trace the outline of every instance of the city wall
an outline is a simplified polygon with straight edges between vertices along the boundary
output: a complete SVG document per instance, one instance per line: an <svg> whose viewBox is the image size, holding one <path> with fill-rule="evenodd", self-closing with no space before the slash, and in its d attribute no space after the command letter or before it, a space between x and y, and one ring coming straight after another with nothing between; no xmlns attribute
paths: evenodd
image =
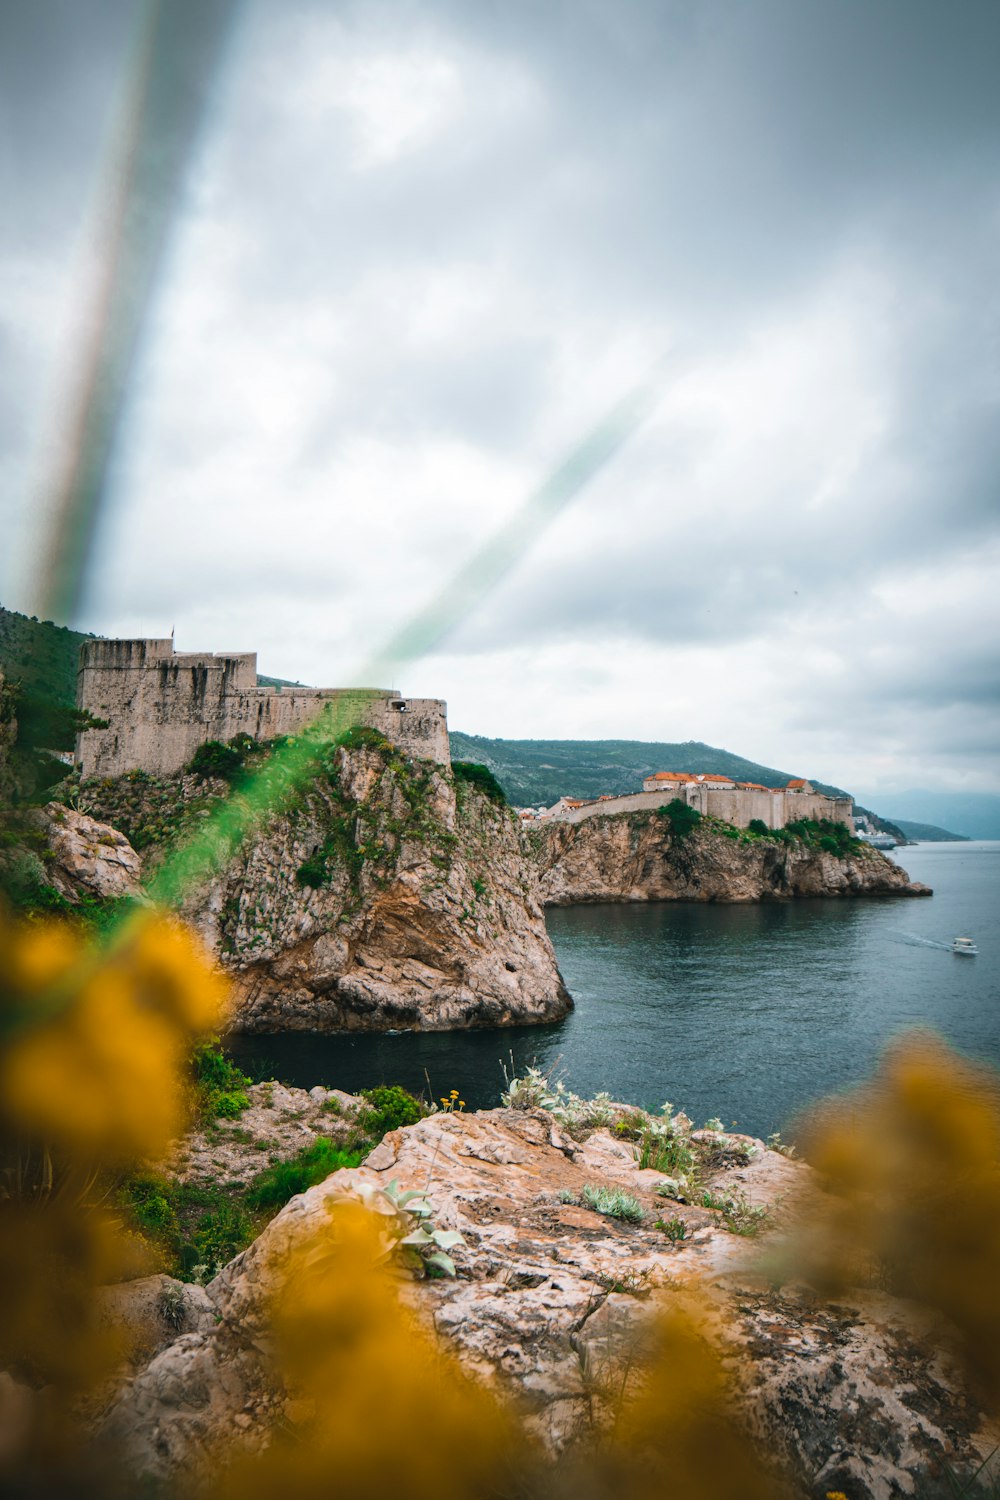
<svg viewBox="0 0 1000 1500"><path fill-rule="evenodd" d="M117 776L134 769L165 775L181 769L204 740L227 740L242 732L259 741L299 732L324 713L334 734L356 723L378 729L410 755L449 764L446 706L441 700L409 699L388 690L279 688L257 686L256 653L175 653L171 639L89 640L81 648L77 690L77 706L108 722L108 729L88 731L77 737L76 758L84 776Z"/></svg>
<svg viewBox="0 0 1000 1500"><path fill-rule="evenodd" d="M652 811L677 798L694 807L700 812L739 827L747 827L752 820L759 819L770 829L779 829L789 822L804 818L842 822L853 831L853 805L850 799L832 798L816 792L764 791L713 788L702 785L688 784L652 792L643 792L586 803L578 808L570 808L553 815L557 821L579 822L590 817L637 811Z"/></svg>

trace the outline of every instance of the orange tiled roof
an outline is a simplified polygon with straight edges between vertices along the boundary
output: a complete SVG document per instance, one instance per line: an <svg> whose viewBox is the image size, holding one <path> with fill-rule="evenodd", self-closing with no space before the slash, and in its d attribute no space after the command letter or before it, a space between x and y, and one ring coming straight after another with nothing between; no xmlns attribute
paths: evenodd
<svg viewBox="0 0 1000 1500"><path fill-rule="evenodd" d="M737 785L739 789L765 791L771 790L770 789L760 784L743 782L739 782Z"/></svg>
<svg viewBox="0 0 1000 1500"><path fill-rule="evenodd" d="M733 779L731 777L722 775L717 773L699 773L699 779L703 782L721 781L731 784Z"/></svg>
<svg viewBox="0 0 1000 1500"><path fill-rule="evenodd" d="M793 788L805 786L807 782L802 778L793 778L787 784L787 788Z"/></svg>
<svg viewBox="0 0 1000 1500"><path fill-rule="evenodd" d="M661 781L678 781L685 782L694 781L697 777L692 773L659 772L654 774L652 778L645 778Z"/></svg>

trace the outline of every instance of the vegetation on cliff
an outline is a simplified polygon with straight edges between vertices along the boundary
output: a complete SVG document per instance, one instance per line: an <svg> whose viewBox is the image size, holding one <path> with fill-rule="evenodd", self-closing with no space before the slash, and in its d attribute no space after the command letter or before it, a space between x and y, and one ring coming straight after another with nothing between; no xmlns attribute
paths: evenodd
<svg viewBox="0 0 1000 1500"><path fill-rule="evenodd" d="M186 849L234 807L247 831L236 845L221 842L213 870L179 901L229 966L247 975L237 1023L252 1029L510 1024L563 1015L570 1004L552 953L517 821L488 771L460 766L450 775L435 761L412 759L377 730L355 727L332 739L300 737L294 775L287 775L283 744L261 745L245 738L200 746L184 773L157 778L136 771L115 779L91 779L65 793L88 813L127 833L144 852L146 876L155 886L166 863L182 869Z"/></svg>
<svg viewBox="0 0 1000 1500"><path fill-rule="evenodd" d="M239 1123L244 1116L265 1120L275 1084L253 1085L211 1040L195 1049L190 1109L200 1154L213 1165L210 1171L182 1174L183 1151L158 1170L146 1169L119 1177L114 1188L115 1200L149 1267L186 1281L206 1282L260 1233L290 1198L325 1180L331 1173L360 1165L388 1131L416 1122L430 1112L430 1107L397 1085L370 1089L346 1108L332 1092L320 1109L321 1131L313 1131L296 1117L304 1144L290 1153L277 1151L278 1139L251 1134ZM239 1150L251 1153L258 1166L242 1176L227 1174L226 1165Z"/></svg>

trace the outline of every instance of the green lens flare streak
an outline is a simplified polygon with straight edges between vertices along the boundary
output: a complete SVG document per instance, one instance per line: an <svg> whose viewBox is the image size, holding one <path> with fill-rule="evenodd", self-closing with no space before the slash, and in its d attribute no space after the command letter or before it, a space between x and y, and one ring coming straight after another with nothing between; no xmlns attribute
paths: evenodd
<svg viewBox="0 0 1000 1500"><path fill-rule="evenodd" d="M431 603L422 609L368 661L359 676L370 683L392 675L392 668L414 661L437 646L455 629L525 554L540 534L614 456L654 408L662 388L662 376L657 372L611 411L528 501L486 541ZM154 900L176 907L200 885L227 866L249 829L293 794L315 763L317 742L333 740L363 717L364 704L371 696L360 689L325 705L308 730L275 752L264 767L252 777L208 819L190 841L169 854L148 890Z"/></svg>
<svg viewBox="0 0 1000 1500"><path fill-rule="evenodd" d="M65 443L52 484L52 514L36 609L40 618L74 622L87 580L100 513L106 497L109 470L130 391L158 275L163 264L185 175L205 113L236 0L144 0L139 12L123 112L105 168L103 226L99 248L100 281L93 292L87 340L80 350L75 392L66 424Z"/></svg>

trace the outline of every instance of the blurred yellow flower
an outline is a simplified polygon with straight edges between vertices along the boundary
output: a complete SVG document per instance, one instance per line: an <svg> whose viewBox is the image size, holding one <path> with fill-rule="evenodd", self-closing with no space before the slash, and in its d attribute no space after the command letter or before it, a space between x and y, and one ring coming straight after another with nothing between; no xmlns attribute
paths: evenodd
<svg viewBox="0 0 1000 1500"><path fill-rule="evenodd" d="M16 1024L0 1056L0 1089L5 1113L24 1134L75 1157L113 1162L160 1154L183 1126L183 1069L194 1037L219 1022L226 985L199 945L176 920L145 913L103 952L70 923L51 922L16 924L0 919L0 953L3 959L0 998Z"/></svg>

